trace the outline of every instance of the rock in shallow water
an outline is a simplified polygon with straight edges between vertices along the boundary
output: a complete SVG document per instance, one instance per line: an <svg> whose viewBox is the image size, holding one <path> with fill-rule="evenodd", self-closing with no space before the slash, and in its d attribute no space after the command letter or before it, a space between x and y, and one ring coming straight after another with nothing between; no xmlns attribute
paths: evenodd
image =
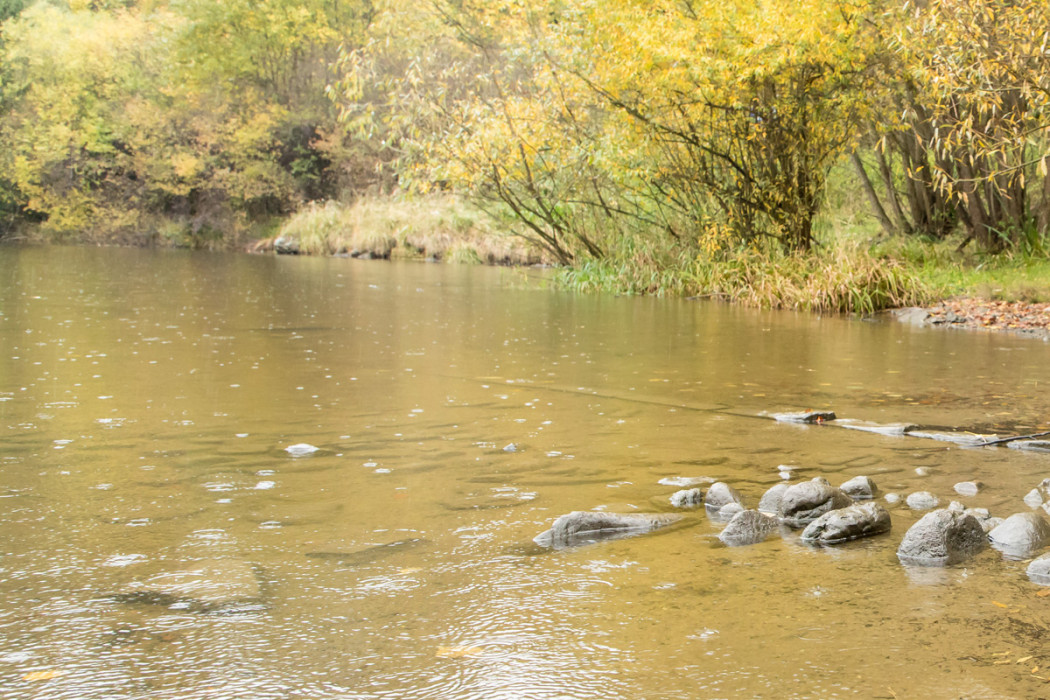
<svg viewBox="0 0 1050 700"><path fill-rule="evenodd" d="M920 491L908 495L906 502L909 507L915 510L926 510L936 508L939 504L939 499L932 493L925 491Z"/></svg>
<svg viewBox="0 0 1050 700"><path fill-rule="evenodd" d="M245 561L226 559L214 559L201 561L176 571L154 575L144 581L131 583L121 597L132 602L144 602L163 605L181 603L191 609L208 611L246 605L259 605L262 597L259 581L253 566Z"/></svg>
<svg viewBox="0 0 1050 700"><path fill-rule="evenodd" d="M969 497L977 495L983 487L983 483L978 481L967 481L955 484L954 487L955 492L960 495Z"/></svg>
<svg viewBox="0 0 1050 700"><path fill-rule="evenodd" d="M1027 512L1011 515L988 533L989 539L994 547L1010 557L1017 558L1026 558L1045 545L1050 539L1050 524L1037 512Z"/></svg>
<svg viewBox="0 0 1050 700"><path fill-rule="evenodd" d="M782 495L778 512L779 516L784 523L792 527L802 527L828 512L851 505L854 501L839 489L831 486L825 478L817 477L810 481L790 486Z"/></svg>
<svg viewBox="0 0 1050 700"><path fill-rule="evenodd" d="M843 483L839 488L850 497L856 499L874 499L878 492L878 489L874 482L867 476L857 476Z"/></svg>
<svg viewBox="0 0 1050 700"><path fill-rule="evenodd" d="M744 546L758 543L764 540L777 529L778 525L776 518L763 514L756 510L744 510L734 515L718 537L724 543L730 546Z"/></svg>
<svg viewBox="0 0 1050 700"><path fill-rule="evenodd" d="M828 512L807 526L800 537L803 541L825 544L832 544L888 532L891 528L891 519L885 508L875 502L867 502Z"/></svg>
<svg viewBox="0 0 1050 700"><path fill-rule="evenodd" d="M681 520L682 516L677 514L644 514L638 513L622 514L592 511L577 511L558 517L551 528L533 539L539 545L556 549L586 544L603 539L615 539L642 534L671 525Z"/></svg>
<svg viewBox="0 0 1050 700"><path fill-rule="evenodd" d="M742 503L742 497L740 493L733 488L723 482L716 482L709 487L704 503L708 510L716 512L724 506L730 503Z"/></svg>
<svg viewBox="0 0 1050 700"><path fill-rule="evenodd" d="M670 498L671 505L678 508L693 508L698 507L703 504L703 491L699 488L694 488L677 491Z"/></svg>
<svg viewBox="0 0 1050 700"><path fill-rule="evenodd" d="M1027 574L1030 580L1041 585L1050 585L1050 553L1041 556L1033 560L1027 568Z"/></svg>
<svg viewBox="0 0 1050 700"><path fill-rule="evenodd" d="M943 509L939 509L926 514L907 531L897 551L898 557L902 563L926 566L943 566L960 562L983 550L988 544L988 539L978 520L971 515Z"/></svg>
<svg viewBox="0 0 1050 700"><path fill-rule="evenodd" d="M319 448L306 443L298 443L284 448L287 453L294 457L300 457L309 455L319 451Z"/></svg>
<svg viewBox="0 0 1050 700"><path fill-rule="evenodd" d="M789 488L789 484L785 483L778 483L766 491L761 498L757 509L761 512L766 514L777 515L779 508L781 499L784 492Z"/></svg>

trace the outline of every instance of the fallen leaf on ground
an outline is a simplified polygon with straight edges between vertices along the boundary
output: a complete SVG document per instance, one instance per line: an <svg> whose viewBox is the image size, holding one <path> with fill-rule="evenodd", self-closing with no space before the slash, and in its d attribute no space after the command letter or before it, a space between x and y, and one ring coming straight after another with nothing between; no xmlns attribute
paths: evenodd
<svg viewBox="0 0 1050 700"><path fill-rule="evenodd" d="M24 674L21 678L26 681L34 681L49 680L55 678L64 674L66 672L59 670L44 670L42 671L36 671Z"/></svg>
<svg viewBox="0 0 1050 700"><path fill-rule="evenodd" d="M1050 589L1039 590L1035 595L1038 597L1045 597L1050 596Z"/></svg>
<svg viewBox="0 0 1050 700"><path fill-rule="evenodd" d="M1004 608L1004 609L1008 607L1007 605L997 601L993 600L992 604L1000 608Z"/></svg>
<svg viewBox="0 0 1050 700"><path fill-rule="evenodd" d="M1031 659L1035 657L1032 655L1028 655L1030 656L1023 657L1017 660L1016 663L1021 664L1019 663L1024 663L1031 660Z"/></svg>

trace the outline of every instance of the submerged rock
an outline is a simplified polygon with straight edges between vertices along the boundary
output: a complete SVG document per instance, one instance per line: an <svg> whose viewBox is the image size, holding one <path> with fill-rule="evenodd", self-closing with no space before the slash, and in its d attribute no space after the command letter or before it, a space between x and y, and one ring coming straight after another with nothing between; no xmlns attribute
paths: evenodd
<svg viewBox="0 0 1050 700"><path fill-rule="evenodd" d="M916 437L948 442L963 446L981 446L1000 439L1000 436L992 434L978 434L966 432L938 431L924 431L912 430L907 434L911 437Z"/></svg>
<svg viewBox="0 0 1050 700"><path fill-rule="evenodd" d="M828 512L807 526L800 537L803 541L825 544L832 544L888 532L891 528L891 519L885 508L878 503L868 502Z"/></svg>
<svg viewBox="0 0 1050 700"><path fill-rule="evenodd" d="M857 476L843 483L839 488L845 493L852 498L860 500L871 499L875 498L878 493L878 489L874 482L867 476Z"/></svg>
<svg viewBox="0 0 1050 700"><path fill-rule="evenodd" d="M908 495L906 499L907 506L915 510L926 510L936 508L940 502L938 498L932 493L925 491L920 491Z"/></svg>
<svg viewBox="0 0 1050 700"><path fill-rule="evenodd" d="M988 539L978 520L971 515L943 509L939 509L926 514L907 531L897 551L898 557L902 563L925 566L943 566L960 562L974 555L988 546Z"/></svg>
<svg viewBox="0 0 1050 700"><path fill-rule="evenodd" d="M558 549L590 543L602 539L614 539L642 534L671 525L682 519L680 514L643 514L639 513L623 514L593 511L575 511L557 518L550 529L534 538L534 542L542 546Z"/></svg>
<svg viewBox="0 0 1050 700"><path fill-rule="evenodd" d="M766 491L761 498L757 510L763 513L774 515L778 514L781 499L784 492L789 488L789 484L785 483L778 483Z"/></svg>
<svg viewBox="0 0 1050 700"><path fill-rule="evenodd" d="M890 436L902 436L914 430L918 429L918 425L910 423L897 423L883 424L865 421L850 419L839 419L835 421L835 425L849 429L875 433Z"/></svg>
<svg viewBox="0 0 1050 700"><path fill-rule="evenodd" d="M201 561L176 571L154 575L145 580L131 583L120 597L129 602L142 602L168 606L179 603L188 609L208 611L260 604L262 599L261 587L254 567L247 562L230 559L213 559Z"/></svg>
<svg viewBox="0 0 1050 700"><path fill-rule="evenodd" d="M901 498L899 494L891 492L892 493L888 493L884 496L884 500L889 504L894 505L900 502Z"/></svg>
<svg viewBox="0 0 1050 700"><path fill-rule="evenodd" d="M755 544L764 540L777 529L778 525L776 518L762 513L756 510L743 510L734 515L718 537L724 543L730 546L741 546Z"/></svg>
<svg viewBox="0 0 1050 700"><path fill-rule="evenodd" d="M1039 489L1032 489L1027 493L1023 499L1023 502L1031 508L1037 508L1044 504L1044 497Z"/></svg>
<svg viewBox="0 0 1050 700"><path fill-rule="evenodd" d="M773 419L779 422L806 423L812 424L833 421L836 419L835 413L830 411L805 411L803 412L789 412L772 414Z"/></svg>
<svg viewBox="0 0 1050 700"><path fill-rule="evenodd" d="M294 457L298 457L307 456L319 451L319 448L306 443L298 443L284 448L285 452Z"/></svg>
<svg viewBox="0 0 1050 700"><path fill-rule="evenodd" d="M1033 560L1027 568L1027 574L1030 580L1041 585L1050 585L1050 553L1041 556Z"/></svg>
<svg viewBox="0 0 1050 700"><path fill-rule="evenodd" d="M779 516L784 523L792 527L801 527L811 522L827 512L852 505L854 501L838 488L832 487L826 479L818 477L810 481L790 486L782 495L778 512Z"/></svg>
<svg viewBox="0 0 1050 700"><path fill-rule="evenodd" d="M671 505L678 508L694 508L703 505L703 491L699 488L694 488L676 491L670 498Z"/></svg>
<svg viewBox="0 0 1050 700"><path fill-rule="evenodd" d="M1007 446L1012 449L1037 452L1050 453L1050 440L1036 440L1019 440L1008 443Z"/></svg>
<svg viewBox="0 0 1050 700"><path fill-rule="evenodd" d="M1050 524L1037 512L1028 512L1011 515L988 533L988 537L994 547L1010 557L1024 558L1029 556L1050 541Z"/></svg>
<svg viewBox="0 0 1050 700"><path fill-rule="evenodd" d="M717 511L727 504L732 503L742 503L742 497L740 493L733 488L723 482L716 482L709 487L704 503L708 510L713 511Z"/></svg>

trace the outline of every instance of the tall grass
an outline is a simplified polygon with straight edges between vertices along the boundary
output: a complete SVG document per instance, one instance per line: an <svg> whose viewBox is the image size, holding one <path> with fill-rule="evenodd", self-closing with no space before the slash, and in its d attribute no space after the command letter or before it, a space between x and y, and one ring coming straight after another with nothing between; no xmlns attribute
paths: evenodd
<svg viewBox="0 0 1050 700"><path fill-rule="evenodd" d="M297 241L301 253L315 255L345 255L381 258L428 258L456 262L523 265L548 262L544 254L519 237L513 236L483 212L452 196L430 196L426 197L404 197L365 198L348 205L333 201L310 204L286 221L276 236L256 245L254 250L267 250L280 238Z"/></svg>
<svg viewBox="0 0 1050 700"><path fill-rule="evenodd" d="M622 294L659 294L714 297L741 303L752 307L866 314L889 308L925 304L935 299L936 290L922 281L913 268L892 259L880 258L858 248L839 248L832 251L807 255L787 255L750 249L723 256L716 260L705 258L680 259L673 265L661 264L656 257L635 257L586 262L559 272L559 280L565 287L586 291L602 290Z"/></svg>

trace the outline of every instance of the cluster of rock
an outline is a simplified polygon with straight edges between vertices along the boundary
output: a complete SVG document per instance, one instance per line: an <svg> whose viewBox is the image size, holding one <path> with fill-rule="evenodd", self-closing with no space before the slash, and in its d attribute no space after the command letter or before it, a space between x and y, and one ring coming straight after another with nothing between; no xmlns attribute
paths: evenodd
<svg viewBox="0 0 1050 700"><path fill-rule="evenodd" d="M890 532L892 519L884 506L874 500L880 491L871 479L860 475L836 487L822 477L798 483L779 483L765 492L756 509L746 509L740 492L722 481L709 485L706 494L698 486L674 492L669 501L677 509L704 508L712 521L727 523L717 537L729 547L758 544L783 528L802 529L800 540L814 545L830 545ZM1015 514L1005 519L992 517L985 508L967 508L954 500L947 508L937 508L940 500L928 492L911 493L905 501L913 510L931 509L907 530L896 552L900 561L907 565L944 566L964 561L991 545L1010 558L1021 559L1030 557L1050 542L1050 527L1041 510L1050 510L1050 479L1046 479L1026 497L1026 502L1036 510ZM549 529L534 540L545 547L563 548L609 538L626 537L656 530L683 521L681 513L631 514L579 511L559 517ZM1028 575L1034 582L1050 585L1050 554L1045 554L1029 564ZM963 496L977 493L982 486L979 482L961 482L954 489ZM890 503L901 500L896 494L885 495Z"/></svg>

